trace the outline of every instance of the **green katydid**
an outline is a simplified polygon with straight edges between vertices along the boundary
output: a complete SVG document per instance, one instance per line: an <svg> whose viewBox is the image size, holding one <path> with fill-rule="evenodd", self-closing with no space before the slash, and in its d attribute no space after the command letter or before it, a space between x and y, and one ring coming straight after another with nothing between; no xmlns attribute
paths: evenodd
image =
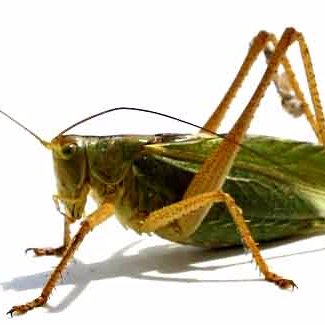
<svg viewBox="0 0 325 325"><path fill-rule="evenodd" d="M325 157L324 153L325 135L324 118L309 54L303 35L288 27L278 42L272 33L260 32L253 40L248 53L234 81L218 107L197 135L166 134L147 136L88 136L66 135L73 127L91 118L108 112L102 112L75 124L62 132L50 142L46 142L5 113L1 112L32 134L47 148L52 151L57 182L57 193L54 197L58 206L64 206L65 231L63 246L54 249L31 248L36 255L61 255L61 261L50 276L39 297L25 304L12 307L8 314L23 313L46 303L62 272L81 243L88 233L111 216L115 214L124 225L140 233L154 233L173 242L213 248L238 246L242 243L251 252L256 263L266 280L274 283L283 288L294 288L294 282L272 272L261 255L256 242L267 242L302 235L310 235L325 232L325 219L322 209L325 204ZM304 114L312 127L321 145L260 136L247 136L247 131L266 89L273 80L281 99L283 107L294 115ZM256 90L241 115L227 135L217 136L216 132L231 102L259 54L264 51L267 58L267 68ZM285 55L288 48L296 40L299 44L314 108L313 115L303 96L289 62ZM91 215L83 215L88 195L95 197L98 207ZM83 218L79 231L71 239L69 228L71 224ZM278 69L281 64L285 73L279 76Z"/></svg>

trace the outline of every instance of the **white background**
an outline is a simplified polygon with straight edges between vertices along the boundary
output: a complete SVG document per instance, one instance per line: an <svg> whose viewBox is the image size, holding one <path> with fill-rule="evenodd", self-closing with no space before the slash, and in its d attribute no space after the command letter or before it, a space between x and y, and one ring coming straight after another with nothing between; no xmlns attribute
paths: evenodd
<svg viewBox="0 0 325 325"><path fill-rule="evenodd" d="M294 26L304 33L310 47L321 95L325 93L325 79L324 12L321 1L222 1L18 1L0 1L0 108L18 119L44 138L49 139L73 122L106 108L121 106L133 106L155 109L202 125L222 97L240 65L252 37L262 28L280 35L286 26ZM131 231L125 231L115 220L111 220L89 235L77 253L62 281L55 290L47 306L11 320L5 313L12 305L24 303L38 295L46 278L58 261L55 257L34 258L24 255L24 248L32 246L56 246L62 241L62 219L54 209L51 197L55 190L50 154L31 137L4 118L0 116L0 178L1 182L0 271L0 320L27 324L90 321L100 324L167 324L174 323L199 324L228 323L273 324L299 321L312 324L323 323L325 281L324 276L324 236L263 250L272 269L297 281L300 290L282 291L261 279L249 255L243 255L241 250L210 252L174 245L154 237L139 237ZM98 134L176 132L196 132L195 129L154 116L117 113L92 122L74 131ZM275 135L315 141L304 119L293 120L281 110L275 91L271 86L251 127L250 133ZM251 94L263 70L264 62L261 58L235 103L221 131L227 131ZM303 76L296 45L291 53L297 65L298 75Z"/></svg>

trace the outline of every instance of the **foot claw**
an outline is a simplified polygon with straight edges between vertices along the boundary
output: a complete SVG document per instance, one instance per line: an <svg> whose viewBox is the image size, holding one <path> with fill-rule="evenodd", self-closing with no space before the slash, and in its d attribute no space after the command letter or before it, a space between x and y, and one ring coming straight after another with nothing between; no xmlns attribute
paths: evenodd
<svg viewBox="0 0 325 325"><path fill-rule="evenodd" d="M14 311L12 309L10 310L6 313L6 315L10 315L11 319L13 316Z"/></svg>
<svg viewBox="0 0 325 325"><path fill-rule="evenodd" d="M294 282L293 280L286 279L281 277L274 273L270 273L266 275L266 280L274 283L282 289L291 289L293 290L298 287Z"/></svg>
<svg viewBox="0 0 325 325"><path fill-rule="evenodd" d="M25 313L37 307L43 306L46 303L47 299L42 296L39 297L28 303L23 305L17 305L12 307L6 314L11 316L12 317L17 314L18 315L24 314Z"/></svg>
<svg viewBox="0 0 325 325"><path fill-rule="evenodd" d="M54 248L28 248L25 250L25 254L26 254L30 251L32 251L35 255L36 256L62 256L66 248L66 246L60 246L62 247Z"/></svg>
<svg viewBox="0 0 325 325"><path fill-rule="evenodd" d="M21 305L17 306L13 306L6 314L11 316L12 318L15 314L20 315L26 313L27 311L31 309L32 308L27 308L27 306L25 305Z"/></svg>
<svg viewBox="0 0 325 325"><path fill-rule="evenodd" d="M295 290L293 289L298 288L296 284L295 285L294 281L286 279L280 279L276 284L282 289L290 289Z"/></svg>

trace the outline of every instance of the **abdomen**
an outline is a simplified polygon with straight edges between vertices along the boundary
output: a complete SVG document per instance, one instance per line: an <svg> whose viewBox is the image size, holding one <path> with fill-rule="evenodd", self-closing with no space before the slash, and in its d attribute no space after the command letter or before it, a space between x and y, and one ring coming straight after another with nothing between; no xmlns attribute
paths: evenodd
<svg viewBox="0 0 325 325"><path fill-rule="evenodd" d="M321 190L325 183L325 174L319 167L325 166L324 151L318 146L291 141L285 141L263 137L256 137L245 140L245 147L250 150L241 150L228 177L222 189L231 195L243 211L244 216L255 240L261 243L304 235L308 235L325 232L325 220L323 216L325 205L325 191ZM199 169L200 163L188 165L173 153L173 144L166 144L165 156L147 155L135 161L132 171L125 182L119 206L124 208L123 213L129 214L126 218L131 218L139 214L146 215L155 210L181 200L184 193L195 173ZM213 206L203 222L195 232L183 243L206 247L225 247L241 245L241 241L231 217L224 204L220 203ZM184 143L184 156L189 156L194 153L197 143ZM169 240L173 240L172 232L162 230L158 233ZM212 138L209 144L211 150L217 146L220 140L214 143ZM299 167L302 163L307 164L305 168L307 174ZM264 156L269 158L271 154L272 160L263 160ZM313 185L315 181L319 182L317 188ZM258 148L258 155L254 154Z"/></svg>

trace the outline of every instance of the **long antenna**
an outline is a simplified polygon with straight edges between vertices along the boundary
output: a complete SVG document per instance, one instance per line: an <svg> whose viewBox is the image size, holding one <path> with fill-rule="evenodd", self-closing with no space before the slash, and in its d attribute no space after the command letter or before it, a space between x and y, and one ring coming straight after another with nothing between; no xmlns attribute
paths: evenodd
<svg viewBox="0 0 325 325"><path fill-rule="evenodd" d="M224 138L225 136L214 132L201 126L187 121L170 115L151 110L147 109L138 108L130 107L116 107L118 108L107 109L98 113L94 114L83 119L73 124L62 131L57 135L60 136L69 131L77 126L86 122L90 120L109 113L116 111L126 110L131 111L143 112L152 114L168 118L200 129L210 134Z"/></svg>
<svg viewBox="0 0 325 325"><path fill-rule="evenodd" d="M211 134L227 140L227 134L219 134L198 125L179 118L174 117L167 114L161 113L147 109L126 107L119 107L117 108L107 109L96 114L92 115L77 122L60 132L57 136L58 137L62 135L73 128L85 122L105 114L116 111L125 110L143 112L152 114L164 117L181 122L186 124L197 128ZM288 168L284 165L280 164L275 160L260 153L259 151L249 147L242 143L237 143L238 146L245 149L254 154L258 157L263 159L271 163L276 167L280 168L280 170L284 171L289 174L298 178L303 179L300 175L294 172ZM53 148L50 143L43 140L37 135L21 123L0 109L0 113L9 119L17 125L26 131L40 142L44 146L49 149Z"/></svg>
<svg viewBox="0 0 325 325"><path fill-rule="evenodd" d="M26 131L40 142L43 146L48 147L49 145L50 144L42 139L32 131L21 123L11 116L4 112L5 111L0 110L0 113L9 119L17 125Z"/></svg>
<svg viewBox="0 0 325 325"><path fill-rule="evenodd" d="M152 114L168 118L194 127L221 138L228 140L226 134L219 134L201 126L187 121L182 119L171 116L170 115L154 111L147 109L128 107L119 107L117 108L107 109L98 113L94 114L79 121L73 124L59 133L58 136L62 135L73 128L90 120L103 115L116 111L126 110L133 111L143 112ZM235 143L239 146L252 153L258 157L263 159L271 163L276 167L285 172L300 179L304 179L299 175L292 171L284 165L280 164L275 160L260 153L259 151L249 147L242 143Z"/></svg>

